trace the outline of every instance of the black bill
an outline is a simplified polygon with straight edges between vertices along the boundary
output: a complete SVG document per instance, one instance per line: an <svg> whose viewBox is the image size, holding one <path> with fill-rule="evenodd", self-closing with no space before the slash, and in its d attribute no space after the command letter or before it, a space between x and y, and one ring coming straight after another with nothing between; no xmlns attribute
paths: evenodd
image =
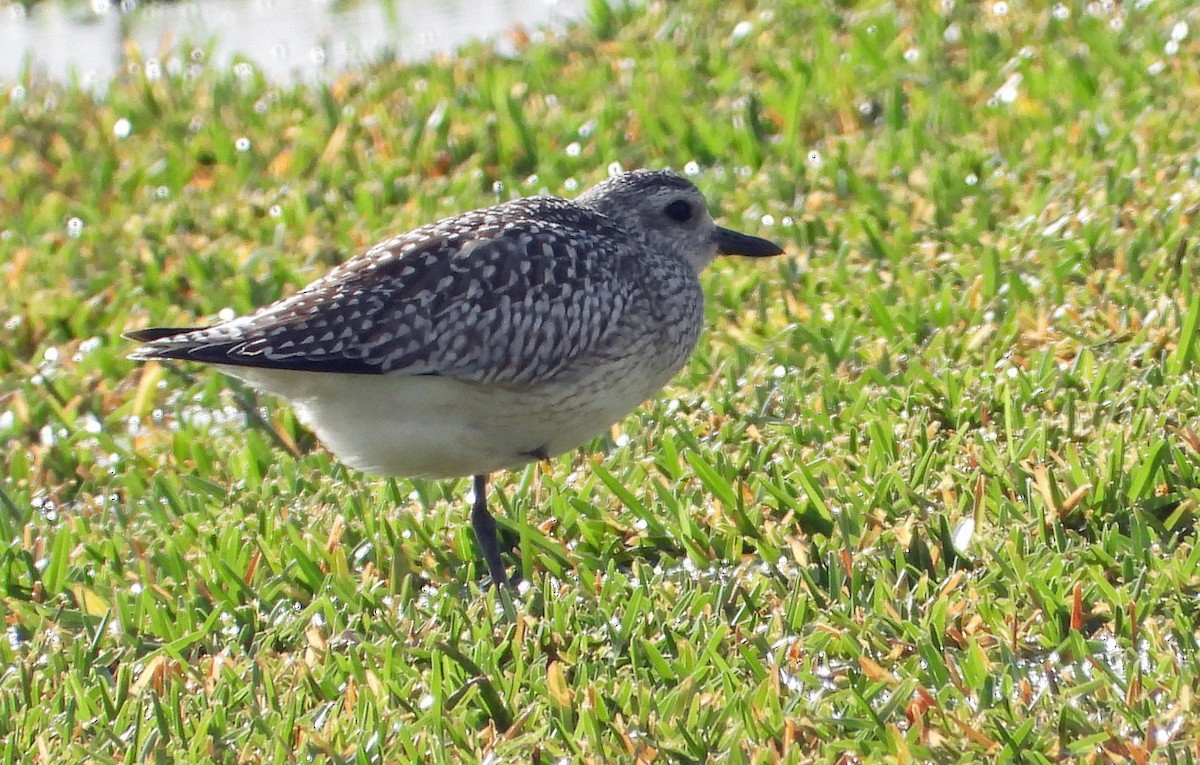
<svg viewBox="0 0 1200 765"><path fill-rule="evenodd" d="M737 232L718 226L714 230L712 238L717 245L718 253L722 255L738 255L752 257L765 257L783 254L783 249L771 241L757 237Z"/></svg>

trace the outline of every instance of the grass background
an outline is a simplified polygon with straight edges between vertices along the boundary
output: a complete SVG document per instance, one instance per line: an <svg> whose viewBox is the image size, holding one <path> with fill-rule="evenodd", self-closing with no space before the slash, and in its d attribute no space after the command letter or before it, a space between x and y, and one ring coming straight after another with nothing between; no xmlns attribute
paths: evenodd
<svg viewBox="0 0 1200 765"><path fill-rule="evenodd" d="M245 64L217 72L187 45L94 93L26 77L0 94L0 604L8 634L0 644L0 759L4 762L1028 762L1195 762L1200 756L1197 692L1200 300L1195 232L1200 192L1200 12L1189 3L776 2L756 6L701 0L592 11L588 22L502 58L482 45L424 65L381 65L315 85L279 86ZM284 408L197 367L134 366L121 329L239 314L290 292L380 237L464 209L541 191L572 196L614 164L686 169L725 224L783 242L790 255L773 263L720 262L706 277L711 329L677 381L586 451L498 479L505 525L519 533L530 587L511 605L482 590L463 497L468 484L370 480L338 465Z"/></svg>

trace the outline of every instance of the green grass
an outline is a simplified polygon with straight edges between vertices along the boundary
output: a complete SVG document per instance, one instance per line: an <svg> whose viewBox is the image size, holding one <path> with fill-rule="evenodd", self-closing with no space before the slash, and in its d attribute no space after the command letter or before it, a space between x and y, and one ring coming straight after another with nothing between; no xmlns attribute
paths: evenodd
<svg viewBox="0 0 1200 765"><path fill-rule="evenodd" d="M1200 288L1195 240L1200 198L1200 13L1188 2L1041 5L910 2L732 4L709 0L608 11L509 60L478 46L441 61L347 73L327 85L279 87L251 71L212 71L183 47L192 74L117 80L102 97L28 77L0 95L0 604L9 637L0 643L0 762L958 762L1196 762L1198 750ZM519 533L530 588L509 608L480 579L463 499L468 484L372 480L338 465L284 408L204 369L133 365L122 328L201 321L284 296L378 238L460 210L542 190L569 196L604 176L610 165L691 168L723 223L785 243L790 255L773 263L721 262L706 277L711 327L692 362L667 390L586 451L497 479L505 525Z"/></svg>

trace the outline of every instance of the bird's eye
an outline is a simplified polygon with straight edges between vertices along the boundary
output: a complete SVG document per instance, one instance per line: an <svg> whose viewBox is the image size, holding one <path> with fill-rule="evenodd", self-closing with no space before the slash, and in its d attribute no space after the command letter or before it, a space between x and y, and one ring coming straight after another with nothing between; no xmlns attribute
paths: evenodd
<svg viewBox="0 0 1200 765"><path fill-rule="evenodd" d="M693 208L687 201L681 200L674 200L665 207L664 212L668 217L677 222L682 223L689 221L693 216Z"/></svg>

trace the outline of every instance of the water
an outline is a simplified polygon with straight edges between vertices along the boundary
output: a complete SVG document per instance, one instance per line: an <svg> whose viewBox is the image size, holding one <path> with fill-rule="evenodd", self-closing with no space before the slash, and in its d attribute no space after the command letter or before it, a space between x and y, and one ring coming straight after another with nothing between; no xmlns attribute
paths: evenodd
<svg viewBox="0 0 1200 765"><path fill-rule="evenodd" d="M313 80L386 55L409 61L451 51L473 39L491 40L502 50L513 46L505 33L517 28L532 31L546 26L558 28L585 15L587 0L188 0L143 5L136 0L41 0L28 8L16 3L0 7L0 82L18 79L28 61L36 73L64 82L74 75L84 84L103 84L123 68L127 43L135 46L145 58L163 57L186 41L196 45L214 42L213 61L226 65L236 54L246 57L274 81Z"/></svg>

